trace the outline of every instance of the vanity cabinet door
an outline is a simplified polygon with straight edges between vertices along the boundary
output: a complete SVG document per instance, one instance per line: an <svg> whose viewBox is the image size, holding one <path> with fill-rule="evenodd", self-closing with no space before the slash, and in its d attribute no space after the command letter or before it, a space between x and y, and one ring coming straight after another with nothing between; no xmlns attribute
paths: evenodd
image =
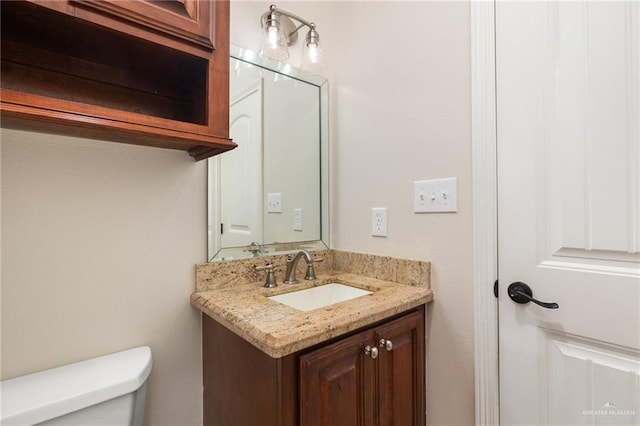
<svg viewBox="0 0 640 426"><path fill-rule="evenodd" d="M385 426L423 426L425 422L425 367L424 310L421 309L350 337L301 356L300 361L300 426L370 425ZM375 348L377 352L373 357L371 348Z"/></svg>
<svg viewBox="0 0 640 426"><path fill-rule="evenodd" d="M376 329L376 337L380 353L378 359L378 383L379 409L379 425L393 425L404 426L425 424L425 359L424 318L422 312L415 312L384 325Z"/></svg>
<svg viewBox="0 0 640 426"><path fill-rule="evenodd" d="M82 8L94 9L140 25L144 27L188 41L210 49L214 48L212 17L213 8L210 0L166 0L162 1L152 0L71 0L71 2Z"/></svg>
<svg viewBox="0 0 640 426"><path fill-rule="evenodd" d="M300 426L334 426L339 425L368 426L374 424L375 390L375 359L365 355L363 348L371 343L375 335L373 331L369 330L329 345L300 357Z"/></svg>

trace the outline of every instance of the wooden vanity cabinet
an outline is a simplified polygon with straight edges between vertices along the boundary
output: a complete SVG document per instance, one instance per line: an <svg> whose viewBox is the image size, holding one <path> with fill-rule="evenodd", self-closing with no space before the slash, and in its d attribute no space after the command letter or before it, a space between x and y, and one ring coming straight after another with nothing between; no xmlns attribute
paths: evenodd
<svg viewBox="0 0 640 426"><path fill-rule="evenodd" d="M1 34L1 66L0 113L4 127L184 150L198 160L232 149L236 146L229 138L228 121L229 99L229 2L225 0L20 0L0 2Z"/></svg>
<svg viewBox="0 0 640 426"><path fill-rule="evenodd" d="M424 306L321 345L278 359L271 358L210 318L203 314L204 392L204 421L206 425L323 426L368 426L372 425L421 426L425 424L425 366ZM365 353L366 346L377 349L378 353L375 358ZM381 340L392 342L392 350L379 345Z"/></svg>

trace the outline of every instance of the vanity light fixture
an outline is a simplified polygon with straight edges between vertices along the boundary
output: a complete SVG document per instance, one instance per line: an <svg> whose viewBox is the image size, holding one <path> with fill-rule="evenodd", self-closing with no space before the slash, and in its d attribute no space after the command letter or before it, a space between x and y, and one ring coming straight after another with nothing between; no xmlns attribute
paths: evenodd
<svg viewBox="0 0 640 426"><path fill-rule="evenodd" d="M268 11L261 16L261 24L264 34L263 33L262 45L259 54L262 57L266 56L283 62L289 58L288 46L294 45L298 37L297 31L306 26L309 30L306 35L303 47L302 68L312 71L322 71L322 51L319 42L319 33L317 32L315 24L287 11L278 8L274 5L271 5ZM300 25L296 25L293 20L298 21Z"/></svg>

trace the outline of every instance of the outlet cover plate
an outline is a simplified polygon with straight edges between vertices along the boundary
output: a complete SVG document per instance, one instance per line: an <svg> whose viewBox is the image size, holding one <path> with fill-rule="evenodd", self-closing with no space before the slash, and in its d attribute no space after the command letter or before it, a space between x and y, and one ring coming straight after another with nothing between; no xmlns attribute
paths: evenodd
<svg viewBox="0 0 640 426"><path fill-rule="evenodd" d="M371 215L372 235L379 237L387 237L387 208L371 208Z"/></svg>

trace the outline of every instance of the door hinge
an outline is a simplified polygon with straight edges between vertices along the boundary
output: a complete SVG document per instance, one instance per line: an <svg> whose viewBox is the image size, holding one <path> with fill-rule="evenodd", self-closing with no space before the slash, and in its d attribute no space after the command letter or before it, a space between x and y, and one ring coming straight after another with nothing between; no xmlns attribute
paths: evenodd
<svg viewBox="0 0 640 426"><path fill-rule="evenodd" d="M220 234L223 234L224 230L223 232L224 226L223 228L223 223L221 223L220 226Z"/></svg>
<svg viewBox="0 0 640 426"><path fill-rule="evenodd" d="M499 294L498 289L498 280L495 280L493 289L494 295L497 299Z"/></svg>

